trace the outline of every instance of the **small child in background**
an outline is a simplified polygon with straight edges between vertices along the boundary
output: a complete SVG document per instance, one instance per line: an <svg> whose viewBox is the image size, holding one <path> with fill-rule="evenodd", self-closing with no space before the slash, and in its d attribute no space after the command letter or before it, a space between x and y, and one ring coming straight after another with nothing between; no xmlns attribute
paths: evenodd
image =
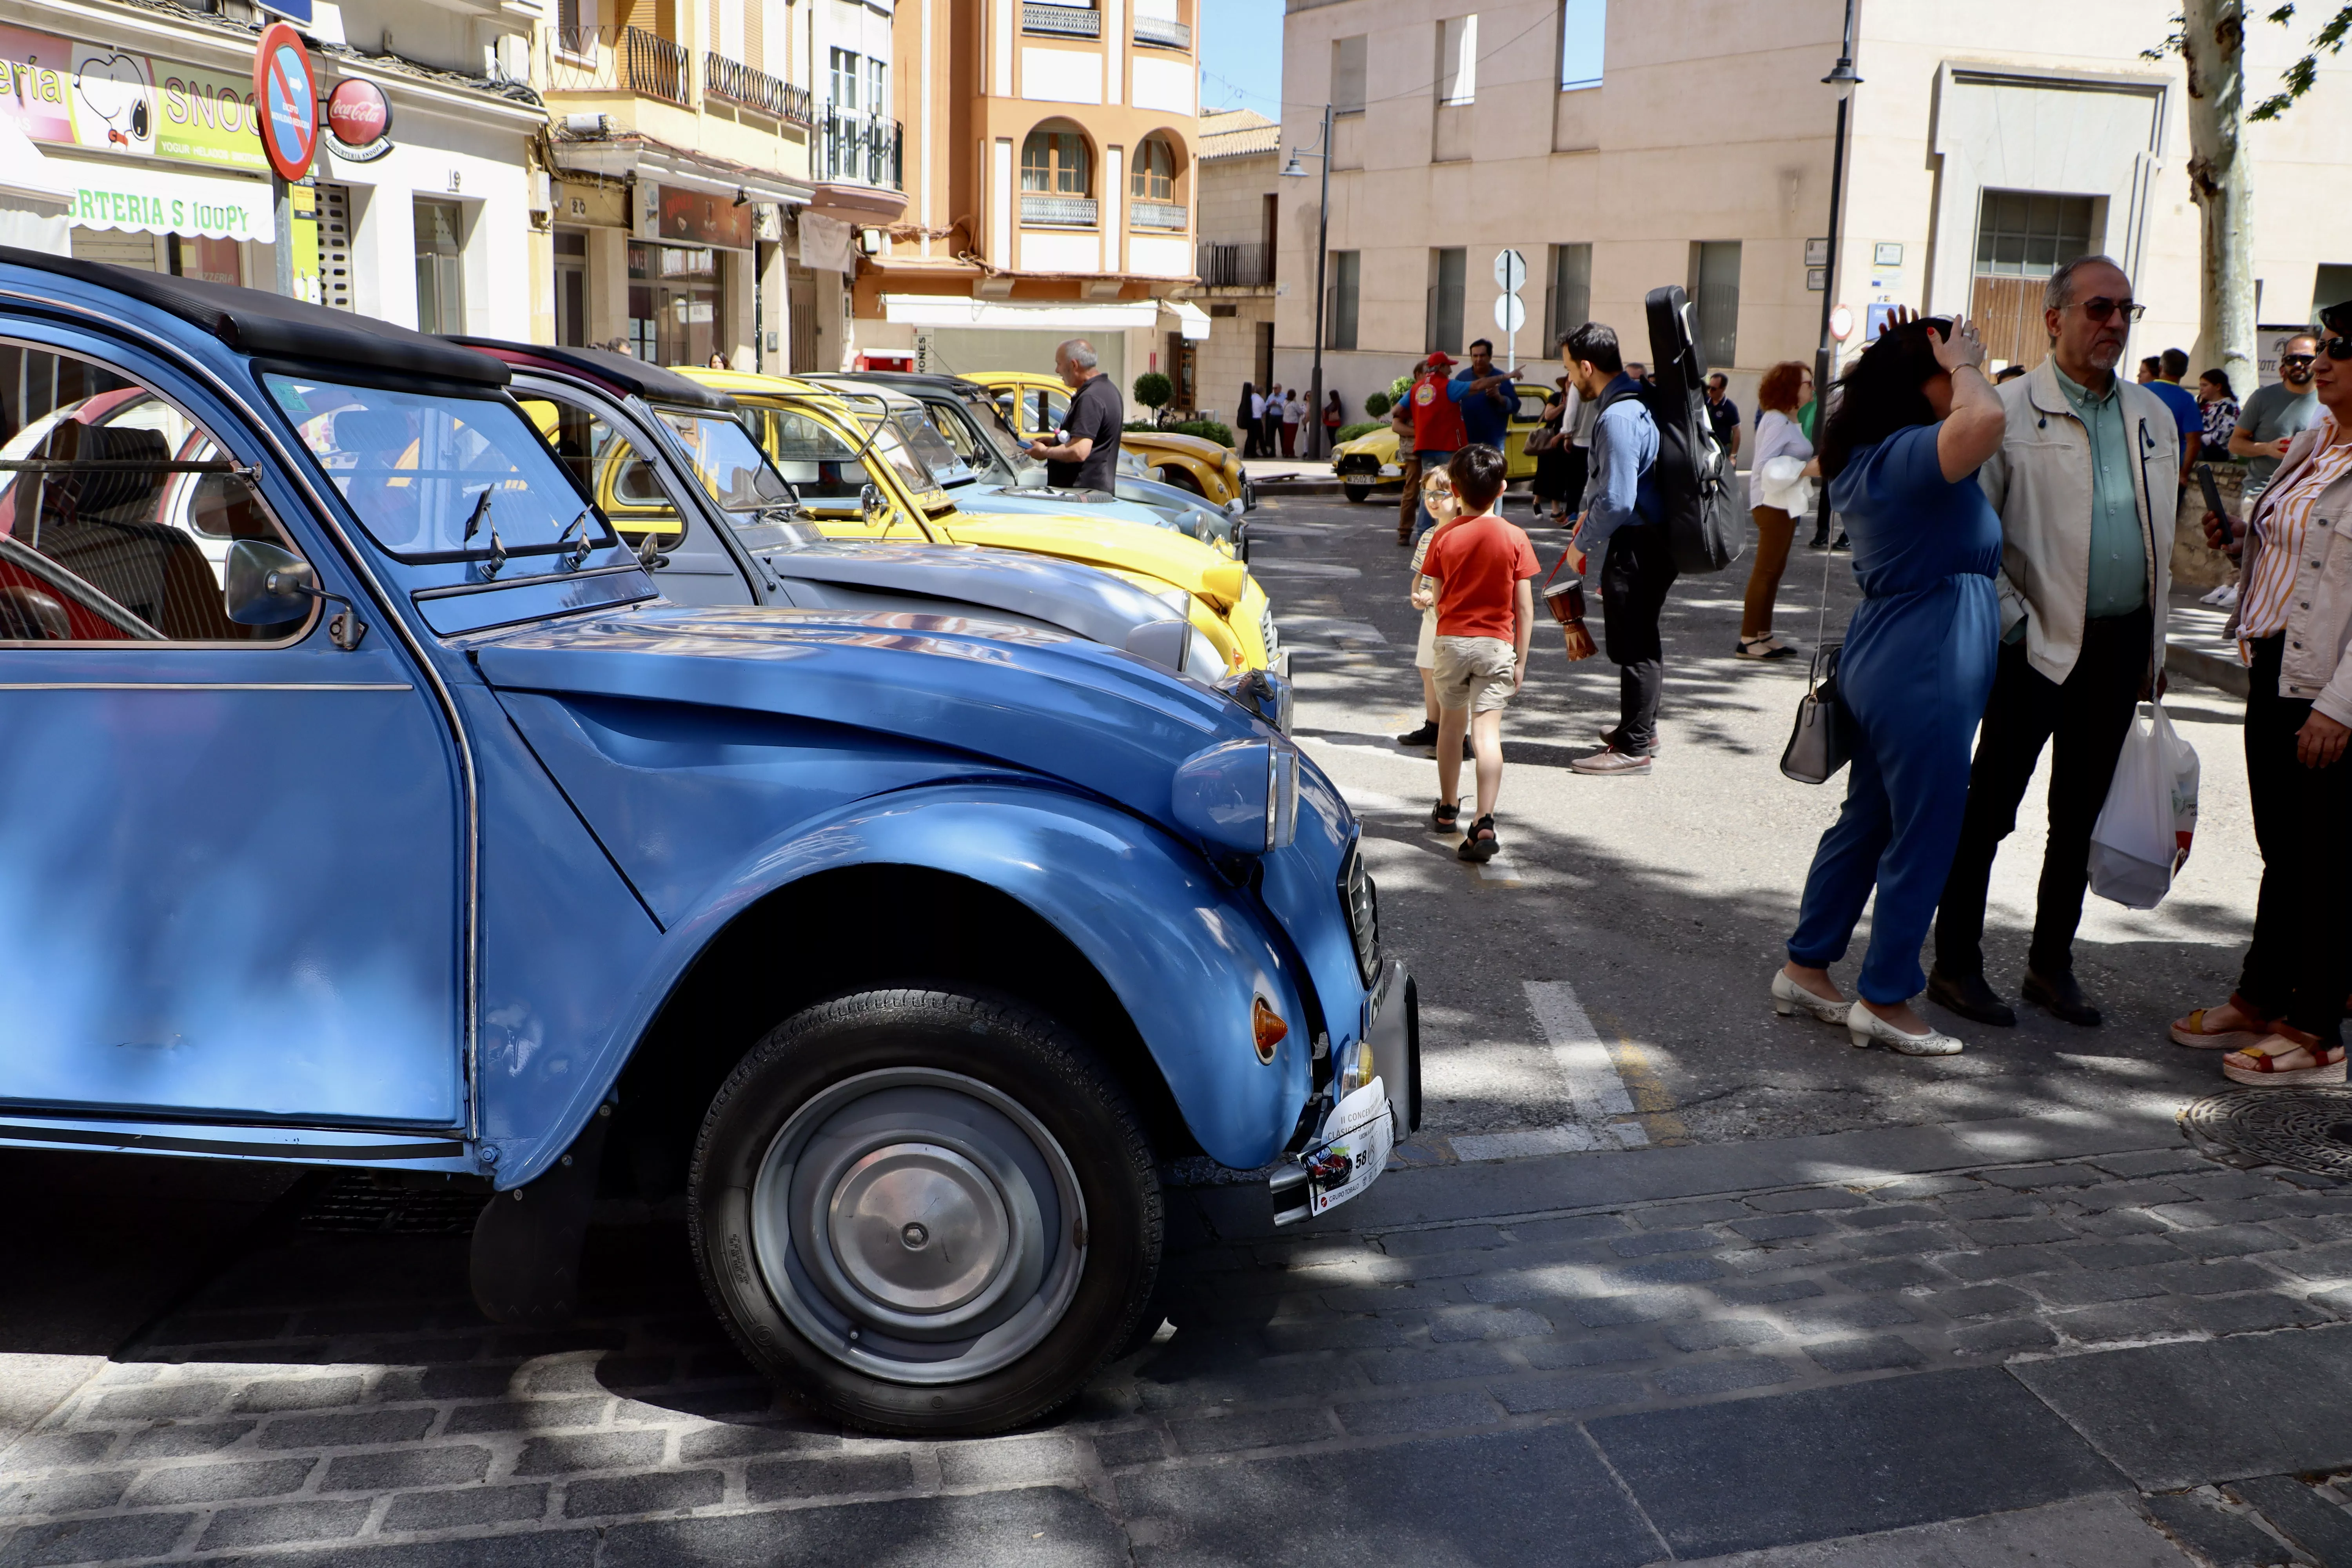
<svg viewBox="0 0 2352 1568"><path fill-rule="evenodd" d="M1476 815L1456 853L1464 860L1485 863L1500 848L1493 819L1504 767L1499 735L1502 711L1524 680L1533 626L1533 581L1540 569L1526 533L1494 511L1506 484L1506 458L1495 447L1474 443L1453 455L1449 467L1458 516L1433 531L1423 574L1437 581L1433 682L1441 712L1437 753L1439 795L1430 819L1433 830L1448 835L1457 829L1461 760L1451 750L1467 731L1475 761Z"/></svg>
<svg viewBox="0 0 2352 1568"><path fill-rule="evenodd" d="M1449 471L1442 468L1423 478L1421 488L1423 503L1438 523L1416 541L1410 566L1410 602L1423 612L1415 657L1424 700L1425 721L1420 728L1397 738L1401 747L1434 747L1438 737L1440 712L1433 679L1437 619L1433 583L1421 574L1433 541L1458 514ZM1473 756L1465 735L1463 754L1466 761Z"/></svg>

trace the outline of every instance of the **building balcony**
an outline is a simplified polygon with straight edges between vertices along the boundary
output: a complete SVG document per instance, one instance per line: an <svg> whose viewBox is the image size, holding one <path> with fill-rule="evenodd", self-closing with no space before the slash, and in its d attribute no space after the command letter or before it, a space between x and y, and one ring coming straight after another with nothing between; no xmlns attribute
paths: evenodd
<svg viewBox="0 0 2352 1568"><path fill-rule="evenodd" d="M705 52L703 63L703 84L706 94L805 128L814 128L814 118L812 96L808 89L793 85L715 52Z"/></svg>
<svg viewBox="0 0 2352 1568"><path fill-rule="evenodd" d="M1190 26L1171 19L1138 15L1135 19L1133 35L1135 43L1188 51L1192 48L1192 29Z"/></svg>
<svg viewBox="0 0 2352 1568"><path fill-rule="evenodd" d="M903 128L899 121L875 116L864 116L826 105L818 127L822 141L813 158L813 177L821 182L867 186L896 192L903 191Z"/></svg>
<svg viewBox="0 0 2352 1568"><path fill-rule="evenodd" d="M1134 199L1129 205L1129 221L1131 227L1139 229L1182 230L1188 226L1189 212L1183 205Z"/></svg>
<svg viewBox="0 0 2352 1568"><path fill-rule="evenodd" d="M1029 0L1022 6L1022 30L1026 33L1087 38L1100 37L1102 18L1099 12L1088 7Z"/></svg>
<svg viewBox="0 0 2352 1568"><path fill-rule="evenodd" d="M1099 223L1099 203L1091 197L1024 191L1020 194L1020 221L1024 226L1082 228L1096 228Z"/></svg>
<svg viewBox="0 0 2352 1568"><path fill-rule="evenodd" d="M547 90L552 93L620 92L649 98L685 107L694 102L690 53L685 47L639 27L574 26L551 28L553 42L548 57Z"/></svg>
<svg viewBox="0 0 2352 1568"><path fill-rule="evenodd" d="M1273 248L1263 242L1218 242L1202 240L1196 247L1195 270L1202 287L1269 287L1275 282Z"/></svg>

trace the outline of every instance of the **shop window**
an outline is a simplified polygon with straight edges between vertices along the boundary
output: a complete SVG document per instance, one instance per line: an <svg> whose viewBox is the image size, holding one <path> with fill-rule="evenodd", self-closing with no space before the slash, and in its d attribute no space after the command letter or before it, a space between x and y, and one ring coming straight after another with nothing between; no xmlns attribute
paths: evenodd
<svg viewBox="0 0 2352 1568"><path fill-rule="evenodd" d="M415 204L416 292L418 330L429 333L455 333L466 331L462 248L463 212L457 204L420 198Z"/></svg>
<svg viewBox="0 0 2352 1568"><path fill-rule="evenodd" d="M1146 138L1138 147L1131 174L1131 194L1136 199L1161 203L1172 203L1175 199L1175 163L1173 152L1164 138L1154 135Z"/></svg>
<svg viewBox="0 0 2352 1568"><path fill-rule="evenodd" d="M1091 191L1090 153L1084 136L1074 131L1037 130L1028 134L1023 148L1022 185L1023 191L1084 196Z"/></svg>
<svg viewBox="0 0 2352 1568"><path fill-rule="evenodd" d="M711 247L632 242L629 247L630 351L650 363L666 366L702 366L718 345L719 323L724 320L716 252Z"/></svg>

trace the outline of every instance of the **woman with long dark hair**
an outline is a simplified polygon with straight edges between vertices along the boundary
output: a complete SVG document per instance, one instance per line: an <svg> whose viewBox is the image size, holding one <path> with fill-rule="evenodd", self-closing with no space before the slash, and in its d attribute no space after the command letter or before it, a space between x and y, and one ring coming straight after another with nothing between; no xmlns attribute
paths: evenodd
<svg viewBox="0 0 2352 1568"><path fill-rule="evenodd" d="M1848 794L1838 819L1822 836L1809 875L1797 928L1769 989L1776 1012L1844 1024L1853 1046L1882 1045L1912 1057L1957 1054L1962 1043L1928 1026L1908 1003L1926 983L1917 959L1955 852L1967 795L1971 739L1992 688L2000 625L1995 580L2001 564L2001 527L1974 475L1999 450L2006 425L2002 405L1981 369L1985 350L1964 320L1918 319L1905 310L1841 377L1818 450L1832 508L1844 519L1864 600L1852 616L1835 679L1852 751ZM1826 973L1843 956L1874 886L1878 893L1869 946L1851 1006Z"/></svg>

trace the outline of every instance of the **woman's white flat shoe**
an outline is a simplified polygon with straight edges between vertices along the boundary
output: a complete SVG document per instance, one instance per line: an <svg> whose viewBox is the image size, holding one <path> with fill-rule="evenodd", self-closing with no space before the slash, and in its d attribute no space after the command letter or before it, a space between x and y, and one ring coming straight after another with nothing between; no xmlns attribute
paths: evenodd
<svg viewBox="0 0 2352 1568"><path fill-rule="evenodd" d="M1849 1005L1846 1002L1821 997L1791 980L1784 971L1775 971L1770 986L1770 995L1774 1013L1783 1016L1793 1016L1802 1012L1820 1021L1835 1024L1846 1022Z"/></svg>
<svg viewBox="0 0 2352 1568"><path fill-rule="evenodd" d="M1881 1044L1902 1055L1916 1057L1939 1057L1962 1053L1964 1047L1962 1041L1932 1029L1922 1035L1907 1034L1871 1011L1857 999L1845 1016L1851 1045L1859 1049Z"/></svg>

